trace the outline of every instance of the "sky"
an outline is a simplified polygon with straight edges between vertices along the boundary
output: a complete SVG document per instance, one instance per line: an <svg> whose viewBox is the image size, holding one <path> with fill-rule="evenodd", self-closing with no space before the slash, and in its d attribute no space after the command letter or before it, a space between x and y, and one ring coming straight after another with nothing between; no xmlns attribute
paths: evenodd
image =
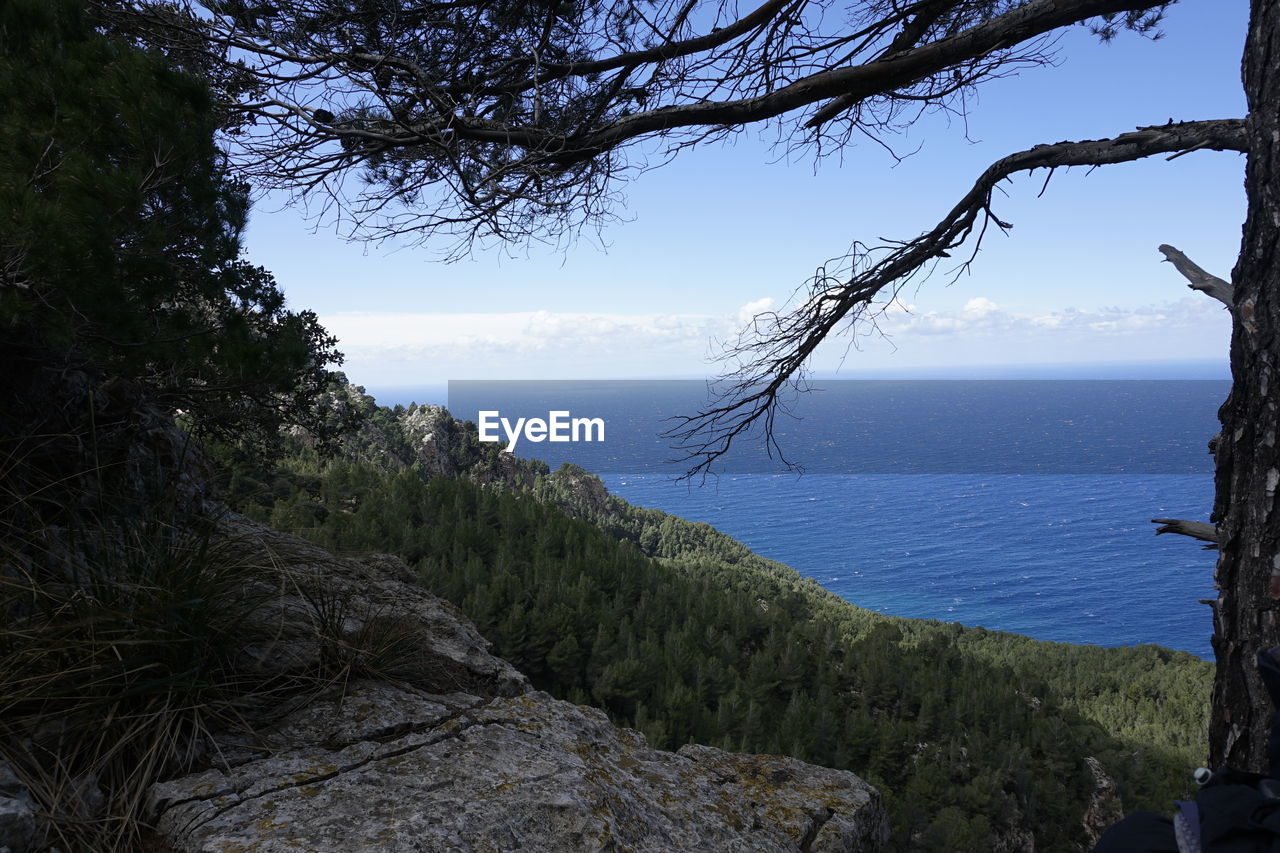
<svg viewBox="0 0 1280 853"><path fill-rule="evenodd" d="M439 260L446 246L352 243L280 196L266 196L254 208L245 243L248 259L273 271L294 310L311 309L340 341L350 380L370 388L425 386L461 379L603 379L715 376L717 347L760 311L783 308L819 265L858 242L911 238L934 226L992 161L1040 143L1108 137L1148 124L1245 115L1239 68L1248 14L1248 0L1182 0L1171 8L1158 41L1124 33L1106 45L1080 26L1061 37L1058 65L983 84L965 119L932 114L887 142L899 153L916 152L899 162L874 142L861 142L819 162L773 147L774 128L748 128L730 141L689 151L627 184L620 222L567 247L492 247L452 264ZM816 375L849 378L888 376L1094 375L1101 365L1123 364L1132 376L1225 376L1230 319L1218 303L1191 291L1155 247L1171 243L1212 273L1228 278L1238 252L1245 209L1242 154L1205 151L1095 169L1058 170L1040 198L1045 172L1015 176L994 209L1015 227L1006 235L990 232L971 270L953 283L946 266L902 293L874 333L829 339L810 364Z"/></svg>

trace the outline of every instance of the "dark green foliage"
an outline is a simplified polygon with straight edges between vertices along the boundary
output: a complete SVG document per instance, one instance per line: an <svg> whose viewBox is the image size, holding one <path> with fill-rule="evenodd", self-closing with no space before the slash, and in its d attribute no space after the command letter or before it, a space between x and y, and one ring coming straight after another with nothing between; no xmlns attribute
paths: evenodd
<svg viewBox="0 0 1280 853"><path fill-rule="evenodd" d="M110 375L144 381L165 405L186 411L193 426L204 433L262 440L274 437L281 423L302 422L318 427L309 404L332 380L324 365L341 357L312 312L289 312L271 274L240 259L239 240L248 210L247 186L228 177L223 158L213 140L217 115L203 82L169 68L164 58L100 34L85 4L71 0L13 0L0 5L0 91L6 92L6 112L0 135L0 325L6 361L38 355L48 360L92 365Z"/></svg>
<svg viewBox="0 0 1280 853"><path fill-rule="evenodd" d="M602 708L664 749L695 741L741 751L790 754L816 763L851 769L881 788L889 800L897 849L991 850L1001 841L1031 833L1039 850L1070 850L1084 838L1080 820L1095 783L1082 759L1094 755L1121 783L1126 807L1165 808L1203 749L1203 663L1161 649L1111 650L1054 644L940 623L886 619L821 593L785 567L765 561L711 528L645 510L605 512L617 499L598 493L582 471L563 471L540 480L533 493L441 477L426 480L412 467L393 472L369 463L299 459L285 475L295 491L248 507L256 516L342 551L390 550L406 557L431 589L460 605L502 655L555 695ZM1101 710L1145 707L1156 687L1164 691L1140 727L1121 719L1096 720ZM555 503L595 507L595 524L569 517ZM643 551L679 555L655 561Z"/></svg>
<svg viewBox="0 0 1280 853"><path fill-rule="evenodd" d="M275 442L282 424L303 423L322 439L348 422L312 405L334 377L323 368L339 355L312 313L288 311L271 275L239 258L239 236L247 215L247 189L228 177L213 135L216 113L204 83L172 69L165 58L103 35L95 6L71 0L0 1L0 89L6 97L0 129L0 479L0 762L12 767L45 819L39 849L138 850L144 847L146 798L153 782L199 761L206 730L242 721L245 711L311 687L242 670L245 624L258 603L251 580L264 571L209 545L204 471L187 435L172 425L175 408L202 435L231 437L242 450ZM395 636L363 638L377 652L353 663L386 660Z"/></svg>

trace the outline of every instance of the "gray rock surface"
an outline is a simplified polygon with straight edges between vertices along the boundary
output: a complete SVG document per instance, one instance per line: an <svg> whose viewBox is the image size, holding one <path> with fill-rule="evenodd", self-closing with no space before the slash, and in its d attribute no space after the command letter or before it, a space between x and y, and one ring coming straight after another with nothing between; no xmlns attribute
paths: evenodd
<svg viewBox="0 0 1280 853"><path fill-rule="evenodd" d="M441 696L379 683L361 683L342 700L318 703L262 736L272 753L257 758L238 745L227 751L235 766L210 770L155 787L152 802L163 832L180 851L508 851L634 850L639 851L855 851L879 849L887 832L879 794L851 773L815 767L790 758L741 755L691 745L674 754L651 749L639 733L613 726L602 712L562 702L540 692L488 700L460 694Z"/></svg>
<svg viewBox="0 0 1280 853"><path fill-rule="evenodd" d="M32 798L8 764L0 764L0 853L26 853L33 849L40 827Z"/></svg>
<svg viewBox="0 0 1280 853"><path fill-rule="evenodd" d="M284 585L259 615L254 644L253 665L288 673L322 652L306 621L316 595L350 602L342 612L344 631L358 634L378 619L413 628L415 655L431 664L417 667L418 678L365 678L315 696L248 734L220 734L207 753L216 758L209 768L154 786L148 806L162 834L180 853L275 853L279 851L598 851L875 851L887 840L887 822L880 794L852 773L817 767L786 757L738 755L702 746L685 746L677 754L654 750L639 733L615 726L598 710L576 706L530 689L524 677L488 652L486 643L454 607L405 582L409 571L395 557L340 559L292 538L232 517L228 534L246 558L267 552L297 580Z"/></svg>

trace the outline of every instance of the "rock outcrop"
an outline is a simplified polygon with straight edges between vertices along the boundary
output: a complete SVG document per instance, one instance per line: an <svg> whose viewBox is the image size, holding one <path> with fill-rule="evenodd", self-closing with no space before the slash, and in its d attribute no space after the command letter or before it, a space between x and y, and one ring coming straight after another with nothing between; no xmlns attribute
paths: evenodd
<svg viewBox="0 0 1280 853"><path fill-rule="evenodd" d="M482 696L513 696L530 690L527 679L506 662L488 653L489 644L456 607L413 583L414 573L397 556L378 554L354 559L336 557L304 539L272 530L236 514L227 514L221 522L216 558L246 566L262 566L259 579L245 584L241 593L256 602L240 630L244 638L244 668L259 680L320 671L344 677L372 672L403 682L446 692L461 691Z"/></svg>
<svg viewBox="0 0 1280 853"><path fill-rule="evenodd" d="M295 715L263 737L269 756L234 747L227 753L233 764L156 786L153 799L162 831L180 851L491 851L668 850L672 851L875 850L885 840L885 822L878 794L851 773L819 768L788 758L738 755L691 745L674 754L651 749L640 734L613 726L602 712L561 702L541 692L491 699L461 694L443 696L381 684L356 685L343 699L320 702Z"/></svg>
<svg viewBox="0 0 1280 853"><path fill-rule="evenodd" d="M1087 839L1091 849L1110 826L1124 817L1124 812L1118 787L1114 779L1107 774L1101 763L1094 756L1084 758L1086 765L1094 781L1094 788L1082 820Z"/></svg>
<svg viewBox="0 0 1280 853"><path fill-rule="evenodd" d="M878 851L888 833L880 794L852 773L822 768L784 757L737 755L702 746L685 746L677 754L652 749L641 734L615 726L598 710L573 705L531 689L523 676L488 652L485 643L456 609L408 582L408 569L394 557L338 559L303 541L234 518L229 529L242 558L255 548L290 566L290 576L302 579L257 616L279 641L274 646L253 648L255 666L289 670L319 653L299 622L318 590L347 601L343 631L358 636L374 616L398 625L418 666L401 668L404 678L363 678L318 694L248 733L217 735L207 768L154 786L149 800L153 820L176 851L509 851L635 850L640 851Z"/></svg>

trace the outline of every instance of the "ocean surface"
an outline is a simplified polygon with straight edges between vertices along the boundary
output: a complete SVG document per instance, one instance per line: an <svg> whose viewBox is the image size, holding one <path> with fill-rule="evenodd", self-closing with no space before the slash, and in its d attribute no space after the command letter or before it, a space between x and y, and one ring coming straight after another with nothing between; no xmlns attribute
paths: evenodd
<svg viewBox="0 0 1280 853"><path fill-rule="evenodd" d="M791 415L780 422L778 437L788 458L804 467L804 476L787 472L749 439L701 485L673 481L683 471L666 437L672 415L691 413L705 398L705 382L450 383L448 403L455 416L475 420L479 409L497 409L514 418L561 409L605 419L609 440L601 443L520 443L516 455L580 464L600 475L612 491L630 502L712 525L764 556L788 564L856 605L900 616L936 619L1026 634L1041 639L1112 646L1155 643L1210 658L1210 609L1197 600L1215 597L1212 582L1215 555L1184 536L1154 536L1153 517L1206 520L1213 500L1212 463L1205 442L1217 431L1216 410L1230 389L1223 380L977 380L909 381L832 381L793 401ZM409 402L392 396L379 394L380 403Z"/></svg>
<svg viewBox="0 0 1280 853"><path fill-rule="evenodd" d="M1184 536L1154 535L1154 517L1204 519L1214 497L1210 475L804 475L731 475L701 488L673 483L659 475L604 475L609 490L631 502L709 524L743 542L756 553L787 564L858 606L901 616L937 619L1025 634L1039 639L1112 646L1155 643L1210 658L1211 610L1197 599L1217 597L1212 584L1215 555Z"/></svg>

